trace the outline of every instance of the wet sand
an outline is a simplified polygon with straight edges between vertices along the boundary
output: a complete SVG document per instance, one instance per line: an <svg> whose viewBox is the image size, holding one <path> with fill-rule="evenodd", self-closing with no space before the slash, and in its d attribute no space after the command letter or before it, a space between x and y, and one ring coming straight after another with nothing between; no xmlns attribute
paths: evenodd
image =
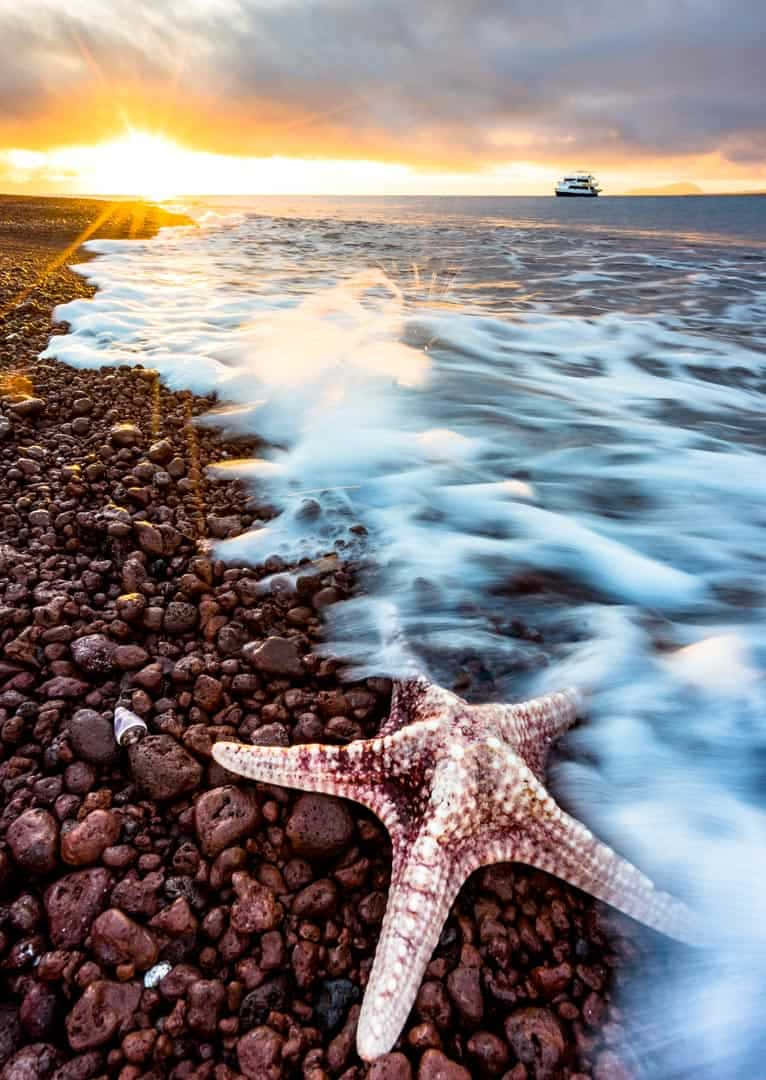
<svg viewBox="0 0 766 1080"><path fill-rule="evenodd" d="M353 569L332 558L301 566L296 593L260 590L259 579L282 568L278 559L253 569L227 566L210 557L204 542L240 532L269 513L235 482L215 482L203 474L209 462L250 453L254 444L225 442L192 421L215 400L165 390L154 373L140 368L78 371L36 357L50 336L52 306L92 291L68 266L84 257L76 241L108 207L95 200L0 198L0 1053L0 1077L232 1080L236 1077L455 1080L482 1077L618 1080L639 1075L615 996L625 972L652 961L651 940L615 914L544 874L505 864L475 874L458 898L396 1051L368 1068L354 1054L355 1023L384 911L391 853L383 826L354 804L240 783L210 760L210 746L221 735L279 744L371 736L387 713L391 686L383 679L344 683L335 662L315 657L323 607L354 592ZM162 224L180 223L157 209L118 203L92 235L149 236ZM152 733L130 754L114 745L110 718L122 692ZM271 669L259 671L242 653L243 644L277 637Z"/></svg>

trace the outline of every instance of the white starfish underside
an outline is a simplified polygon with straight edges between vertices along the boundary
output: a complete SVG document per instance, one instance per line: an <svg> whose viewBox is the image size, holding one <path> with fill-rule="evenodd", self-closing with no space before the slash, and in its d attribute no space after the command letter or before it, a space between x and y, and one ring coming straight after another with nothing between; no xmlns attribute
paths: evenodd
<svg viewBox="0 0 766 1080"><path fill-rule="evenodd" d="M423 680L395 683L390 715L377 737L343 746L303 745L288 748L216 743L212 755L225 768L254 780L345 797L367 806L382 820L391 835L393 854L391 885L381 933L358 1024L357 1045L360 1056L369 1061L390 1050L402 1030L453 901L466 878L480 866L514 860L545 870L665 934L686 941L696 940L693 916L683 903L657 890L649 879L561 809L542 784L550 743L574 722L581 702L577 691L569 690L516 705L470 705L456 695Z"/></svg>

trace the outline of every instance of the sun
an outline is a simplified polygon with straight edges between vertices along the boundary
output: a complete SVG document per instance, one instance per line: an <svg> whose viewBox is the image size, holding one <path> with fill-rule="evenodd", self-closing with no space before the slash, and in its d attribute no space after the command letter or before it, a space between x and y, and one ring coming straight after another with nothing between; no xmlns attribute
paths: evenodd
<svg viewBox="0 0 766 1080"><path fill-rule="evenodd" d="M70 170L78 176L80 188L103 195L126 195L157 199L167 199L183 192L189 184L191 160L195 155L163 135L140 131L131 131L122 136L94 146L73 147L60 150L57 164L65 170Z"/></svg>

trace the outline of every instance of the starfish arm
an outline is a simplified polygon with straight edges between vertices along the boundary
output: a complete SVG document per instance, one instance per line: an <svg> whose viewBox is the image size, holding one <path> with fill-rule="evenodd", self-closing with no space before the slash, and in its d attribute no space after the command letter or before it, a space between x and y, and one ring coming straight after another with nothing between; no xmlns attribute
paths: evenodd
<svg viewBox="0 0 766 1080"><path fill-rule="evenodd" d="M363 1000L357 1031L357 1050L363 1060L370 1061L390 1050L401 1032L420 988L422 978L462 880L445 850L426 831L422 831L415 843L405 851L404 842L394 839L394 864L388 902L372 969Z"/></svg>
<svg viewBox="0 0 766 1080"><path fill-rule="evenodd" d="M223 742L215 743L212 750L214 760L230 771L252 780L312 792L317 792L344 797L365 805L375 813L391 831L398 823L395 808L375 782L376 759L381 749L381 739L351 743L346 748L320 744L306 744L286 748Z"/></svg>
<svg viewBox="0 0 766 1080"><path fill-rule="evenodd" d="M583 697L576 689L572 688L511 706L494 705L477 707L479 711L497 724L503 737L522 757L539 779L543 779L548 752L553 741L573 725L583 708Z"/></svg>
<svg viewBox="0 0 766 1080"><path fill-rule="evenodd" d="M443 711L457 704L465 704L458 696L430 682L424 678L405 679L394 682L389 716L380 729L380 736L389 735L416 721L436 718Z"/></svg>
<svg viewBox="0 0 766 1080"><path fill-rule="evenodd" d="M633 865L595 837L587 828L564 812L544 790L523 822L519 822L513 838L495 835L472 854L470 870L491 862L518 861L552 874L663 934L689 944L702 944L703 930L695 913L683 902L656 888L651 880Z"/></svg>

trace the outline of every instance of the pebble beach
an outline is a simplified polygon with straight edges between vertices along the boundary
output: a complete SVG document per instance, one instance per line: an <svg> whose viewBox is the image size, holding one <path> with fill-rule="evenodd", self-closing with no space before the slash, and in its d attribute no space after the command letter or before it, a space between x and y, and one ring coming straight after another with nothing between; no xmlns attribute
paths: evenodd
<svg viewBox="0 0 766 1080"><path fill-rule="evenodd" d="M79 238L144 236L185 220L154 207L80 200L1 198L0 207L0 1080L239 1080L364 1080L587 1080L626 1080L652 1074L621 1003L624 986L635 976L658 978L673 954L658 952L654 936L552 877L505 863L475 873L459 895L395 1051L367 1066L355 1055L355 1026L386 903L391 853L383 825L354 803L243 782L213 762L210 747L221 738L281 746L312 742L342 743L376 734L387 713L392 685L382 677L348 681L339 662L315 652L323 637L323 611L357 591L355 565L336 550L292 567L276 556L252 567L217 560L211 542L236 536L272 513L240 480L206 473L208 465L255 454L256 438L225 438L194 420L219 403L214 397L167 389L156 372L138 366L85 370L38 358L53 332L52 308L94 291L69 265L85 260ZM128 749L114 742L113 713L119 700L144 720L149 734Z"/></svg>

